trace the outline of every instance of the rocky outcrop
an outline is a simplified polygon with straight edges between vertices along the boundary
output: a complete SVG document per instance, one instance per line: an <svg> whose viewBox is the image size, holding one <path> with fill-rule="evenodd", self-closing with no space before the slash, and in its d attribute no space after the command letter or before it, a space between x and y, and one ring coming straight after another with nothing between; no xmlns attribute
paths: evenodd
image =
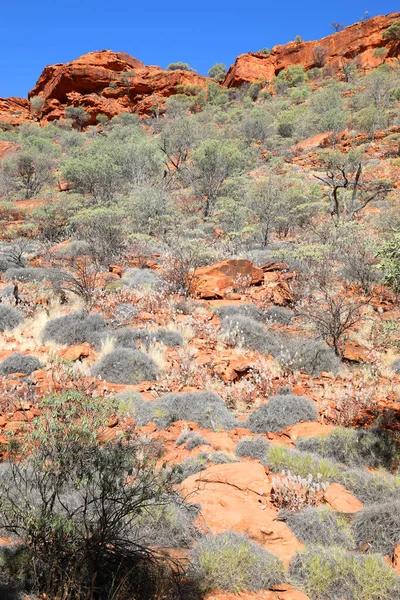
<svg viewBox="0 0 400 600"><path fill-rule="evenodd" d="M347 62L353 60L361 67L365 69L376 67L383 61L392 61L399 56L400 44L382 39L382 34L392 23L400 19L400 11L386 16L379 16L351 25L343 30L316 41L302 42L290 42L285 45L275 46L268 55L257 53L241 54L229 70L224 81L223 85L227 87L236 87L259 80L269 81L282 70L292 65L303 65L306 70L316 67L326 66L331 69L332 75L341 75L343 66ZM374 55L374 49L385 46L388 50L384 59Z"/></svg>
<svg viewBox="0 0 400 600"><path fill-rule="evenodd" d="M192 295L205 299L224 298L232 291L239 287L247 287L251 285L260 285L264 280L264 274L262 269L255 266L251 261L243 259L231 259L208 266L197 269L192 277L190 290Z"/></svg>
<svg viewBox="0 0 400 600"><path fill-rule="evenodd" d="M29 93L29 97L40 96L45 100L41 115L41 121L47 122L63 118L66 105L83 106L91 118L88 124L95 123L97 115L101 113L110 118L123 112L134 112L140 114L148 114L153 111L163 111L166 98L182 90L181 86L206 88L209 79L195 73L183 70L166 71L156 66L146 66L140 61L125 53L104 50L86 54L69 63L47 66L42 73L36 85Z"/></svg>
<svg viewBox="0 0 400 600"><path fill-rule="evenodd" d="M22 98L10 97L8 98L0 98L0 128L10 125L20 125L24 122L32 119L30 112L30 104L29 100Z"/></svg>

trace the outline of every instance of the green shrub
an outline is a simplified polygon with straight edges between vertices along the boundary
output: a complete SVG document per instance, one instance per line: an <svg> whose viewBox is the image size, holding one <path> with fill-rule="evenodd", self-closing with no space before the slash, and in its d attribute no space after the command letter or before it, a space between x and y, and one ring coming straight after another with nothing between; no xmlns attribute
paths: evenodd
<svg viewBox="0 0 400 600"><path fill-rule="evenodd" d="M287 427L295 424L301 421L317 421L318 413L313 402L309 399L304 397L289 394L287 395L282 395L271 398L268 403L261 406L249 415L245 425L252 433L280 432Z"/></svg>
<svg viewBox="0 0 400 600"><path fill-rule="evenodd" d="M30 267L26 268L9 268L5 273L5 278L9 281L15 280L26 283L31 282L41 282L45 281L57 284L61 283L66 279L67 274L61 270L52 268Z"/></svg>
<svg viewBox="0 0 400 600"><path fill-rule="evenodd" d="M23 373L26 375L30 375L34 371L41 368L41 364L39 360L35 356L24 355L17 353L8 357L0 363L0 374L5 375L9 375L15 373Z"/></svg>
<svg viewBox="0 0 400 600"><path fill-rule="evenodd" d="M146 269L132 268L125 271L122 278L122 282L129 287L133 289L140 289L142 288L147 289L147 288L159 290L162 286L162 278L154 271L150 269Z"/></svg>
<svg viewBox="0 0 400 600"><path fill-rule="evenodd" d="M391 25L383 32L382 37L384 40L397 42L400 41L400 21L396 21Z"/></svg>
<svg viewBox="0 0 400 600"><path fill-rule="evenodd" d="M345 516L334 510L329 508L308 508L302 511L285 511L284 515L280 515L285 521L299 540L306 545L337 546L343 547L347 549L353 549L355 544L349 519Z"/></svg>
<svg viewBox="0 0 400 600"><path fill-rule="evenodd" d="M217 589L230 592L239 593L245 590L257 591L261 589L267 589L274 585L284 582L284 568L279 558L244 536L234 532L229 531L218 535L205 537L191 552L190 559L189 577L197 583L198 587L206 592Z"/></svg>
<svg viewBox="0 0 400 600"><path fill-rule="evenodd" d="M378 504L370 506L361 511L356 514L352 524L353 532L358 548L366 543L371 552L377 552L392 557L397 544L400 544L400 501L398 500L383 504Z"/></svg>
<svg viewBox="0 0 400 600"><path fill-rule="evenodd" d="M340 478L341 474L340 467L327 459L322 459L312 454L289 450L288 448L281 446L271 446L268 452L266 463L269 468L274 472L280 472L284 470L288 470L293 474L306 478L311 474L314 479L318 479L318 475L321 475L323 483L335 481Z"/></svg>
<svg viewBox="0 0 400 600"><path fill-rule="evenodd" d="M153 360L141 351L127 348L117 348L102 358L92 369L92 375L112 383L121 384L137 384L143 381L152 381L156 380L159 372L157 367Z"/></svg>
<svg viewBox="0 0 400 600"><path fill-rule="evenodd" d="M10 306L4 305L0 305L0 332L3 332L7 330L12 330L18 326L23 320L23 316L21 312L14 308Z"/></svg>
<svg viewBox="0 0 400 600"><path fill-rule="evenodd" d="M335 600L343 598L351 600L391 600L400 594L399 579L394 569L385 562L383 557L375 555L366 556L359 554L351 554L340 548L334 547L326 548L315 546L298 553L291 562L289 570L290 578L294 585L305 592L313 600Z"/></svg>
<svg viewBox="0 0 400 600"><path fill-rule="evenodd" d="M326 437L314 437L301 439L296 443L296 448L301 451L316 453L322 457L331 459L350 466L363 466L391 468L398 458L399 452L396 445L391 436L384 432L368 430L357 430L341 427L334 430Z"/></svg>
<svg viewBox="0 0 400 600"><path fill-rule="evenodd" d="M102 316L98 313L90 314L84 311L79 311L48 321L42 333L42 342L52 341L62 345L68 345L81 344L85 342L95 344L97 337L103 333L106 329L106 323Z"/></svg>
<svg viewBox="0 0 400 600"><path fill-rule="evenodd" d="M184 70L192 72L195 72L195 69L191 68L189 64L188 63L178 62L174 62L176 63L171 63L165 68L168 70Z"/></svg>
<svg viewBox="0 0 400 600"><path fill-rule="evenodd" d="M232 316L240 315L251 318L256 321L259 321L263 320L263 313L258 307L251 303L246 303L238 305L224 305L215 309L215 314L221 319Z"/></svg>
<svg viewBox="0 0 400 600"><path fill-rule="evenodd" d="M291 322L294 315L292 310L276 306L278 307L272 307L264 311L264 319L271 322L276 323L283 325L289 325Z"/></svg>
<svg viewBox="0 0 400 600"><path fill-rule="evenodd" d="M184 443L186 449L190 451L196 447L202 445L210 445L210 442L198 433L192 431L188 431L183 433L176 439L176 445L183 445Z"/></svg>
<svg viewBox="0 0 400 600"><path fill-rule="evenodd" d="M337 373L340 365L340 361L332 349L328 347L325 343L319 340L298 340L291 338L287 338L281 347L279 353L275 356L284 370L290 372L301 370L312 376L318 377L322 371L328 372Z"/></svg>
<svg viewBox="0 0 400 600"><path fill-rule="evenodd" d="M236 447L235 452L236 456L243 457L249 457L261 461L265 461L270 444L265 438L260 436L258 437L246 437L241 439L238 443Z"/></svg>
<svg viewBox="0 0 400 600"><path fill-rule="evenodd" d="M260 323L249 317L239 314L233 314L222 319L221 324L221 328L228 340L235 345L242 345L253 349L259 352L274 355L278 353L280 346L279 342L276 336L267 330Z"/></svg>

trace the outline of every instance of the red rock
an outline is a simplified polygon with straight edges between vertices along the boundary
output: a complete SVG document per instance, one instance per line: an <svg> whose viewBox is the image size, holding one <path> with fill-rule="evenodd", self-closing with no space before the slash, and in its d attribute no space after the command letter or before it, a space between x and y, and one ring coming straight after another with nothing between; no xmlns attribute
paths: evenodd
<svg viewBox="0 0 400 600"><path fill-rule="evenodd" d="M262 283L264 279L264 274L262 270L254 265L251 261L242 259L233 259L223 261L207 267L202 267L196 270L191 287L191 294L205 299L224 298L228 292L231 292L234 287L238 285L257 285Z"/></svg>
<svg viewBox="0 0 400 600"><path fill-rule="evenodd" d="M243 54L239 56L229 70L223 83L227 87L238 87L246 83L251 83L260 79L269 82L282 70L292 65L303 65L306 70L316 67L318 62L316 58L316 48L322 48L325 53L325 66L331 69L332 74L342 76L342 65L351 57L357 57L358 64L365 70L378 66L380 60L373 55L374 48L388 46L388 52L385 61L390 62L394 61L399 52L399 45L383 40L382 33L394 22L400 19L400 13L396 12L385 16L377 16L362 22L355 23L341 31L316 41L302 42L303 43L291 42L287 44L275 46L268 55L253 53Z"/></svg>
<svg viewBox="0 0 400 600"><path fill-rule="evenodd" d="M11 142L4 141L0 141L0 160L2 159L8 154L18 149L18 145ZM1 112L0 114L0 122L1 120Z"/></svg>
<svg viewBox="0 0 400 600"><path fill-rule="evenodd" d="M306 437L321 436L326 436L330 434L335 427L334 425L330 425L322 424L315 422L301 422L303 423L298 423L285 429L282 433L289 436L293 441L295 441L300 438Z"/></svg>
<svg viewBox="0 0 400 600"><path fill-rule="evenodd" d="M118 275L120 278L122 275L123 271L122 267L116 265L112 265L109 267L109 271L114 273Z"/></svg>
<svg viewBox="0 0 400 600"><path fill-rule="evenodd" d="M202 519L213 534L229 530L245 533L269 550L279 556L287 564L296 552L303 547L286 524L276 519L278 512L269 501L270 497L271 485L262 465L256 462L244 462L211 466L207 469L188 478L181 485L182 491L191 503L197 503L201 505ZM198 522L200 528L202 523Z"/></svg>
<svg viewBox="0 0 400 600"><path fill-rule="evenodd" d="M140 61L124 53L105 50L98 52L90 52L68 63L48 66L44 69L38 81L28 97L39 95L45 99L40 120L47 122L63 118L65 107L70 105L83 107L91 117L87 124L95 124L97 115L101 113L110 118L123 112L135 112L139 114L149 114L155 108L163 112L166 98L179 92L178 86L196 86L206 89L209 78L185 70L165 71L155 66L146 66Z"/></svg>
<svg viewBox="0 0 400 600"><path fill-rule="evenodd" d="M8 97L10 98L0 98L0 124L2 123L14 125L20 125L26 121L32 120L32 117L30 113L30 102L24 98Z"/></svg>
<svg viewBox="0 0 400 600"><path fill-rule="evenodd" d="M363 509L363 505L361 501L354 497L343 485L336 483L332 483L325 492L325 501L334 509L344 513L354 513Z"/></svg>
<svg viewBox="0 0 400 600"><path fill-rule="evenodd" d="M368 356L368 352L369 352L367 348L357 343L358 342L347 342L343 351L343 358L349 361L358 363L363 362L372 362Z"/></svg>
<svg viewBox="0 0 400 600"><path fill-rule="evenodd" d="M82 358L88 357L91 351L91 347L89 343L86 342L80 345L74 345L70 346L65 349L60 350L57 352L58 356L64 360L69 361L76 361Z"/></svg>
<svg viewBox="0 0 400 600"><path fill-rule="evenodd" d="M393 562L393 566L399 575L400 577L400 544L397 544L394 551Z"/></svg>
<svg viewBox="0 0 400 600"><path fill-rule="evenodd" d="M324 133L320 133L310 138L308 138L297 144L293 149L295 152L299 152L313 150L317 148L323 147L331 145L331 140L332 132L326 132Z"/></svg>

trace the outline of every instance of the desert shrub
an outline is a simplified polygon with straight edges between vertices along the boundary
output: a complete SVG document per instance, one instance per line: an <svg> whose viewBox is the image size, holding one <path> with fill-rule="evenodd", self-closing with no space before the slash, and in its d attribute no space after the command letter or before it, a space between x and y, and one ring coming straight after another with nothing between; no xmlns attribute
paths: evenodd
<svg viewBox="0 0 400 600"><path fill-rule="evenodd" d="M221 327L227 340L236 345L242 345L253 349L262 353L267 353L274 356L279 352L280 345L276 336L265 329L261 324L249 317L238 314L222 318Z"/></svg>
<svg viewBox="0 0 400 600"><path fill-rule="evenodd" d="M267 404L261 406L248 416L246 426L252 433L280 432L287 427L295 424L301 421L317 421L318 413L313 402L309 399L305 397L290 394L286 395L276 396L270 399Z"/></svg>
<svg viewBox="0 0 400 600"><path fill-rule="evenodd" d="M299 512L291 511L281 511L284 513L279 517L284 519L298 539L306 545L311 545L316 544L324 546L339 546L349 549L354 548L354 542L349 519L344 515L332 509L323 507L324 508L307 508Z"/></svg>
<svg viewBox="0 0 400 600"><path fill-rule="evenodd" d="M176 441L176 445L183 445L184 443L186 449L190 451L196 447L202 445L210 445L210 442L198 433L191 431L184 432L178 437Z"/></svg>
<svg viewBox="0 0 400 600"><path fill-rule="evenodd" d="M352 529L358 548L367 543L368 547L371 552L377 552L392 557L395 549L396 545L400 543L400 500L388 503L372 505L357 513L352 523Z"/></svg>
<svg viewBox="0 0 400 600"><path fill-rule="evenodd" d="M341 427L335 429L327 437L314 437L301 439L297 442L296 447L299 451L311 452L350 466L360 466L381 467L391 468L398 458L399 452L391 436L384 432L367 430L358 430Z"/></svg>
<svg viewBox="0 0 400 600"><path fill-rule="evenodd" d="M21 312L14 308L6 305L0 305L0 332L3 332L7 330L12 330L18 326L23 320L23 316Z"/></svg>
<svg viewBox="0 0 400 600"><path fill-rule="evenodd" d="M246 536L230 531L214 536L207 536L191 551L190 559L189 577L195 581L200 589L206 592L217 589L230 592L239 593L245 590L257 591L261 589L267 589L274 585L284 582L284 568L279 558L252 541Z"/></svg>
<svg viewBox="0 0 400 600"><path fill-rule="evenodd" d="M294 585L305 592L313 600L335 600L342 598L349 600L390 600L398 596L400 590L399 579L394 569L385 562L383 557L375 555L366 556L359 554L351 554L339 547L324 548L320 546L314 546L298 553L291 562L289 569L290 578Z"/></svg>
<svg viewBox="0 0 400 600"><path fill-rule="evenodd" d="M40 360L33 356L28 356L17 353L8 357L0 363L0 374L4 375L8 375L14 373L23 373L26 375L30 375L34 371L40 368L41 366Z"/></svg>
<svg viewBox="0 0 400 600"><path fill-rule="evenodd" d="M347 489L357 497L366 505L381 503L385 503L393 500L397 500L400 494L400 476L391 474L383 470L379 470L375 472L369 472L361 468L348 468L340 471L336 477L336 481L343 484Z"/></svg>
<svg viewBox="0 0 400 600"><path fill-rule="evenodd" d="M27 591L34 597L61 598L96 598L100 600L157 597L152 589L152 571L158 562L157 555L146 543L146 538L151 539L156 525L148 522L165 509L164 518L168 513L168 507L175 503L184 511L185 504L174 491L175 470L159 464L162 453L158 444L139 437L133 430L119 442L100 440L98 433L106 427L112 407L105 397L101 402L70 390L62 395L42 400L41 415L32 432L27 432L23 441L31 450L27 459L18 444L14 445L0 471L0 528L6 534L27 547L32 585ZM172 544L183 540L189 545L190 528L169 523ZM188 507L189 514L193 516L193 509Z"/></svg>
<svg viewBox="0 0 400 600"><path fill-rule="evenodd" d="M168 428L173 422L180 421L196 422L200 427L214 429L220 428L227 429L233 429L236 425L236 420L226 406L223 400L216 393L205 391L203 392L195 392L173 393L167 394L152 403L153 409L153 416L152 420L156 423L158 428L163 429Z"/></svg>
<svg viewBox="0 0 400 600"><path fill-rule="evenodd" d="M128 348L118 348L106 355L93 367L92 372L94 376L116 384L136 384L142 381L152 381L157 379L158 373L158 369L153 360L141 351Z"/></svg>
<svg viewBox="0 0 400 600"><path fill-rule="evenodd" d="M119 415L133 417L135 420L136 425L141 426L146 424L152 420L153 409L152 408L152 403L144 400L140 393L129 391L122 392L114 396L114 402Z"/></svg>
<svg viewBox="0 0 400 600"><path fill-rule="evenodd" d="M69 243L61 247L56 250L55 255L59 258L75 258L82 255L86 254L88 251L88 245L86 241L80 240L74 240Z"/></svg>
<svg viewBox="0 0 400 600"><path fill-rule="evenodd" d="M104 332L98 341L98 347L104 339L108 337L113 340L116 348L127 348L136 349L141 344L148 348L151 342L151 332L145 329L125 328L117 329L111 332L110 331Z"/></svg>
<svg viewBox="0 0 400 600"><path fill-rule="evenodd" d="M274 472L280 472L287 470L294 474L306 477L310 474L316 479L320 473L322 482L331 482L341 478L341 471L339 466L329 460L320 458L313 454L290 450L282 446L271 446L267 454L266 465Z"/></svg>
<svg viewBox="0 0 400 600"><path fill-rule="evenodd" d="M262 321L263 317L262 311L254 304L248 303L243 304L227 304L224 306L220 306L215 309L215 314L221 319L232 316L241 315L245 317L249 317L255 321Z"/></svg>
<svg viewBox="0 0 400 600"><path fill-rule="evenodd" d="M51 268L31 267L26 268L9 268L5 273L5 278L10 281L15 280L26 283L31 282L38 282L47 281L53 283L60 283L64 281L67 276L67 274L61 270Z"/></svg>
<svg viewBox="0 0 400 600"><path fill-rule="evenodd" d="M294 315L293 311L289 309L284 309L286 308L275 306L277 307L272 307L264 311L264 318L269 321L283 325L289 325Z"/></svg>
<svg viewBox="0 0 400 600"><path fill-rule="evenodd" d="M331 372L336 374L340 365L340 361L332 349L327 346L324 342L317 340L303 340L287 339L276 357L284 370L291 372L297 370L301 370L312 376L319 376L322 371Z"/></svg>
<svg viewBox="0 0 400 600"><path fill-rule="evenodd" d="M138 310L133 304L129 303L122 303L115 307L113 313L113 317L116 322L121 324L134 318L137 314Z"/></svg>
<svg viewBox="0 0 400 600"><path fill-rule="evenodd" d="M133 268L127 270L123 275L122 282L129 287L135 289L146 288L159 289L162 285L162 280L160 276L154 271L150 269L145 269Z"/></svg>
<svg viewBox="0 0 400 600"><path fill-rule="evenodd" d="M160 328L154 332L155 336L155 340L160 343L170 347L182 346L184 344L184 340L182 336L178 331L174 331L166 329Z"/></svg>
<svg viewBox="0 0 400 600"><path fill-rule="evenodd" d="M293 511L299 511L309 507L314 507L320 504L324 500L325 494L328 484L322 481L322 474L319 474L315 480L311 473L306 477L302 477L291 473L290 470L286 471L284 470L281 477L272 478L271 500L278 508Z"/></svg>
<svg viewBox="0 0 400 600"><path fill-rule="evenodd" d="M396 359L391 365L390 369L396 374L400 374L400 359Z"/></svg>
<svg viewBox="0 0 400 600"><path fill-rule="evenodd" d="M241 439L238 443L235 450L235 454L240 457L249 457L261 461L265 460L268 450L270 446L269 442L263 437L259 436L260 437L246 437Z"/></svg>
<svg viewBox="0 0 400 600"><path fill-rule="evenodd" d="M91 314L84 311L79 311L48 321L44 329L42 335L43 342L52 341L64 345L81 344L85 342L94 343L98 335L105 331L106 327L106 323L102 316L97 313Z"/></svg>
<svg viewBox="0 0 400 600"><path fill-rule="evenodd" d="M200 533L192 523L197 516L199 511L195 505L185 505L183 501L178 497L169 500L163 505L156 501L145 510L135 522L136 534L137 539L142 539L142 543L149 547L168 548L190 548L195 540L200 537Z"/></svg>

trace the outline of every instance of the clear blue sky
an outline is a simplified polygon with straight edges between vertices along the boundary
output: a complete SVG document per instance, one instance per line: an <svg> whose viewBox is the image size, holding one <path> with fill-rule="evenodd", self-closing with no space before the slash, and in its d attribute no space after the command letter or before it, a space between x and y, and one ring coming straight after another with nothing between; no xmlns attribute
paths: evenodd
<svg viewBox="0 0 400 600"><path fill-rule="evenodd" d="M398 0L341 0L331 1L283 0L194 0L188 2L151 0L0 0L0 96L26 96L47 64L70 61L87 52L104 49L127 52L146 63L164 67L171 62L181 61L186 62L205 75L214 62L222 62L229 66L239 54L290 41L298 34L306 40L317 39L331 33L329 25L332 21L340 21L347 25L359 20L367 10L371 16L393 12L400 9Z"/></svg>

